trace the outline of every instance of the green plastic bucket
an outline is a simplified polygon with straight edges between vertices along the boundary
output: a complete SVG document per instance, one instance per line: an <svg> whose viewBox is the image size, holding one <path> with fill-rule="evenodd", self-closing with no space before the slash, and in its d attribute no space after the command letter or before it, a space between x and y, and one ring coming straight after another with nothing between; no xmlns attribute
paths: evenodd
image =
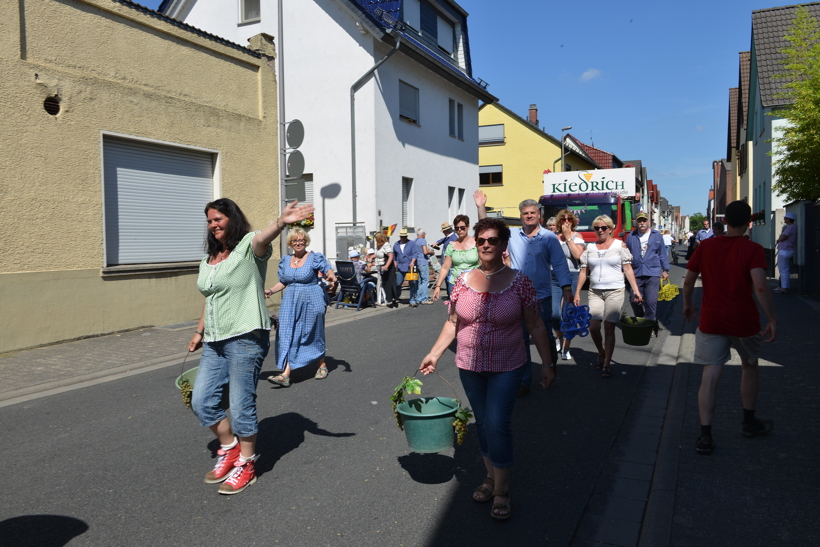
<svg viewBox="0 0 820 547"><path fill-rule="evenodd" d="M649 344L653 330L655 326L655 321L641 318L622 316L620 322L621 329L624 343L628 345L637 346L645 346Z"/></svg>
<svg viewBox="0 0 820 547"><path fill-rule="evenodd" d="M184 372L177 378L175 383L177 388L181 389L181 384L183 380L187 379L193 389L198 370L198 366ZM223 392L222 404L223 409L228 410L229 408L229 385L226 386Z"/></svg>
<svg viewBox="0 0 820 547"><path fill-rule="evenodd" d="M455 413L460 409L460 404L456 399L441 397L430 397L428 398L418 398L403 402L397 406L397 410L401 416L408 443L412 450L419 453L436 453L447 449L453 446Z"/></svg>

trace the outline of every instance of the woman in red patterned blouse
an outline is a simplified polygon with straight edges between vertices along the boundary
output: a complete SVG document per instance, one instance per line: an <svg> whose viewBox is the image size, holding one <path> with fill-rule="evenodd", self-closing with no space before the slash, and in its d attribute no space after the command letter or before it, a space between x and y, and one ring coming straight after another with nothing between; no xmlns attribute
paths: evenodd
<svg viewBox="0 0 820 547"><path fill-rule="evenodd" d="M546 328L536 310L536 292L530 280L524 274L506 267L502 259L510 237L510 230L503 221L496 219L482 219L475 226L475 235L479 256L479 266L460 275L451 294L449 317L430 353L423 359L420 369L425 375L435 371L438 360L457 336L456 362L464 389L475 416L480 448L487 472L487 478L473 493L473 500L480 502L494 501L490 516L497 519L508 519L511 513L508 478L513 459L511 417L527 359L523 342L522 319L534 340L543 364L541 385L545 389L551 385L555 378Z"/></svg>

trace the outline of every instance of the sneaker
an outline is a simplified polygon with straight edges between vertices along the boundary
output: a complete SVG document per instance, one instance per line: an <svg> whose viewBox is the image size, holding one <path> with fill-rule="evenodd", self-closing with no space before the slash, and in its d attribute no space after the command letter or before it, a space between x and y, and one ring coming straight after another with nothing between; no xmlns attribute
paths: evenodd
<svg viewBox="0 0 820 547"><path fill-rule="evenodd" d="M240 445L238 441L233 448L227 450L219 449L217 452L218 457L214 469L206 474L204 482L210 484L219 483L225 481L233 470L235 462L240 458Z"/></svg>
<svg viewBox="0 0 820 547"><path fill-rule="evenodd" d="M561 347L561 341L556 339L555 343L556 345L556 352L557 350L560 354L562 348Z"/></svg>
<svg viewBox="0 0 820 547"><path fill-rule="evenodd" d="M749 437L753 437L770 433L773 428L773 420L763 420L756 418L752 424L742 423L741 432L743 436Z"/></svg>
<svg viewBox="0 0 820 547"><path fill-rule="evenodd" d="M711 436L702 436L697 440L696 447L697 453L705 455L711 454L713 450L715 445L713 440Z"/></svg>
<svg viewBox="0 0 820 547"><path fill-rule="evenodd" d="M252 459L244 463L237 459L234 465L234 469L228 478L220 487L218 493L229 495L239 493L256 482L255 466L254 462L256 455Z"/></svg>
<svg viewBox="0 0 820 547"><path fill-rule="evenodd" d="M569 349L561 351L561 359L564 360L571 360L572 358Z"/></svg>
<svg viewBox="0 0 820 547"><path fill-rule="evenodd" d="M434 301L432 299L428 299L421 303L423 305L430 305L434 304Z"/></svg>

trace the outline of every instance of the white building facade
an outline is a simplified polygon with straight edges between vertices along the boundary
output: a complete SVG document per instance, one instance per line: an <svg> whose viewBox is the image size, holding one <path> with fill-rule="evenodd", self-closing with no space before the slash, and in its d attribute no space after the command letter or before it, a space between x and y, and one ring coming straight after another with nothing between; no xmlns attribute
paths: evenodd
<svg viewBox="0 0 820 547"><path fill-rule="evenodd" d="M311 234L311 248L333 258L344 253L346 243L337 241L337 229L346 230L355 217L368 235L384 226L424 228L430 240L439 234L439 226L461 212L476 217L472 194L478 187L478 103L496 100L485 91L486 84L472 77L467 28L467 13L449 0L282 0L284 35L278 38L277 0L165 0L159 11L206 31L242 44L258 33L272 34L284 62L284 120L300 119L305 129L305 140L299 149L305 157L306 200L316 205L315 227ZM351 86L389 54L387 58L355 92L355 204L353 193L353 139L351 131Z"/></svg>

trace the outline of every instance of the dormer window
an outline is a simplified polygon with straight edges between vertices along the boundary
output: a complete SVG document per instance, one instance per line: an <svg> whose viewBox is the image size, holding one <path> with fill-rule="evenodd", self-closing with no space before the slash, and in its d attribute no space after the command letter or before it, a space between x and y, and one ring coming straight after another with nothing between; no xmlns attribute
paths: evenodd
<svg viewBox="0 0 820 547"><path fill-rule="evenodd" d="M420 33L421 31L421 4L420 0L404 0L403 5L403 22L405 23L413 29Z"/></svg>
<svg viewBox="0 0 820 547"><path fill-rule="evenodd" d="M443 18L439 16L437 18L437 41L439 48L451 56L454 50L454 32L452 24Z"/></svg>

